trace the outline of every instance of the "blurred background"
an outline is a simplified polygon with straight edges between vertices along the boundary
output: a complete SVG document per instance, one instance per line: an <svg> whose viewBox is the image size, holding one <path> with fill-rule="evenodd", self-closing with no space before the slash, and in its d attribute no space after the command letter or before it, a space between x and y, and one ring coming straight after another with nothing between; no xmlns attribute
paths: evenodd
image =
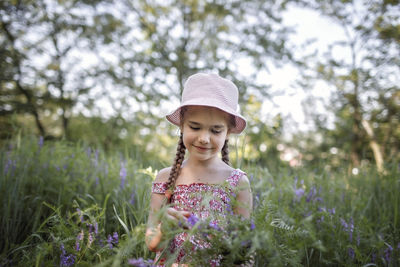
<svg viewBox="0 0 400 267"><path fill-rule="evenodd" d="M177 142L178 130L164 119L164 115L173 109L179 102L183 85L188 76L197 72L213 72L232 80L239 87L241 111L249 121L245 133L231 140L233 160L272 167L277 163L298 166L324 161L326 169L346 168L356 176L362 164L373 164L382 171L386 162L399 159L400 137L400 52L400 4L395 0L320 1L200 0L118 0L5 0L0 2L0 137L3 144L18 136L35 135L46 140L65 140L73 143L82 142L100 147L106 151L123 150L161 166L170 165Z"/></svg>

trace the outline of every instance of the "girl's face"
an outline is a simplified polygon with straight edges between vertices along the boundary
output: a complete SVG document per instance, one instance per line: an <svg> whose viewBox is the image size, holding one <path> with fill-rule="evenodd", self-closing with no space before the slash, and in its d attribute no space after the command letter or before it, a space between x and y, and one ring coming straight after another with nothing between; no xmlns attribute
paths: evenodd
<svg viewBox="0 0 400 267"><path fill-rule="evenodd" d="M190 154L190 157L195 157L197 160L204 161L218 157L229 134L229 125L228 123L229 115L218 109L210 107L198 106L190 106L184 111L183 124L181 128L183 135L183 141Z"/></svg>

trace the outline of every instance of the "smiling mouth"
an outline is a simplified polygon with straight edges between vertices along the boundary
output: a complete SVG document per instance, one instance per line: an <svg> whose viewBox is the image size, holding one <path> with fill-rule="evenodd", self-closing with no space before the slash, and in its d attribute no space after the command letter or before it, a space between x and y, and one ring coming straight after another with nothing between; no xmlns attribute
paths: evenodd
<svg viewBox="0 0 400 267"><path fill-rule="evenodd" d="M198 149L203 151L211 149L211 148L206 147L194 146L195 147Z"/></svg>

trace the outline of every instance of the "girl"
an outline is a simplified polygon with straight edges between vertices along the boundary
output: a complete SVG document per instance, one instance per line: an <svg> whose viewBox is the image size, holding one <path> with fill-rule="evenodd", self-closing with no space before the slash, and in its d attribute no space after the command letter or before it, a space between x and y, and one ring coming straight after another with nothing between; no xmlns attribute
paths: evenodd
<svg viewBox="0 0 400 267"><path fill-rule="evenodd" d="M252 207L252 196L248 179L245 173L238 169L234 169L229 165L228 148L228 136L233 133L241 133L246 125L246 120L236 112L238 104L238 89L232 82L217 75L211 74L198 73L189 77L184 86L181 103L177 109L165 117L172 123L180 127L181 133L175 160L172 166L161 170L152 185L151 206L146 234L146 243L149 249L157 252L156 262L163 264L163 259L159 259L162 250L160 246L162 239L161 222L157 221L155 213L160 210L165 202L170 202L170 206L165 209L165 218L184 226L193 218L206 219L216 213L224 217L223 212L230 208L230 201L233 196L239 204L234 208L233 212L249 220ZM208 244L198 242L184 233L176 235L169 247L171 253L177 252L176 266L184 266L186 256L182 248L183 242L189 238L195 249L200 249ZM213 196L208 205L204 206L199 194L203 195L207 193ZM211 261L211 265L218 265L218 259ZM189 156L184 160L186 149ZM217 218L212 223L218 223Z"/></svg>

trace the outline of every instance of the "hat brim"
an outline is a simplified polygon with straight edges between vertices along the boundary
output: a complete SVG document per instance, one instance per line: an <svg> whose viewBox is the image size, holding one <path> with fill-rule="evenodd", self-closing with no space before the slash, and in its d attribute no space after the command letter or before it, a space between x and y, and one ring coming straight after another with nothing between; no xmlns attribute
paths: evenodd
<svg viewBox="0 0 400 267"><path fill-rule="evenodd" d="M219 101L208 98L200 99L196 99L191 101L187 101L183 104L179 106L176 110L166 116L167 120L173 124L179 126L181 125L181 108L189 106L200 106L213 107L218 109L231 115L235 117L235 127L230 129L230 132L238 134L242 132L245 128L247 123L243 116L242 116L235 111L230 108Z"/></svg>

